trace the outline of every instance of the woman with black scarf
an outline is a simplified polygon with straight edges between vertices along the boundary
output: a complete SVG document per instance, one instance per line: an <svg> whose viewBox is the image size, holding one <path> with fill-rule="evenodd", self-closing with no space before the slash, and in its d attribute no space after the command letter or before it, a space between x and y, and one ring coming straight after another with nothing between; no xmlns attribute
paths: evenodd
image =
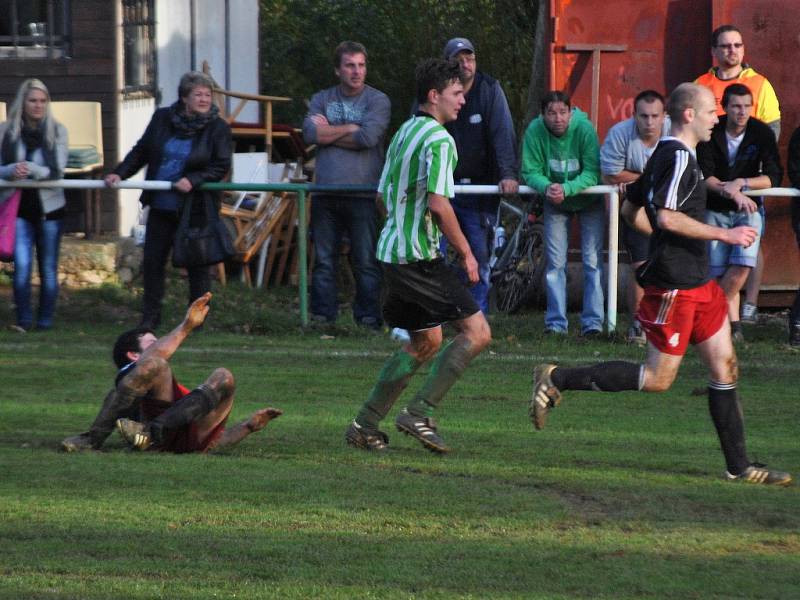
<svg viewBox="0 0 800 600"><path fill-rule="evenodd" d="M219 210L220 198L219 193L195 190L201 183L222 181L230 168L232 147L230 127L221 117L212 100L213 79L202 73L188 72L182 76L178 89L179 100L169 107L157 109L142 137L119 165L104 180L110 188L147 166L146 180L174 181L171 191L143 191L140 201L149 208L145 237L143 267L144 283L143 311L140 327L155 330L160 322L165 280L165 265L173 244L184 202L187 198L192 197L192 226L205 217L205 207L208 202L214 203L215 210ZM209 267L188 267L189 303L210 290Z"/></svg>
<svg viewBox="0 0 800 600"><path fill-rule="evenodd" d="M40 298L35 328L43 330L52 328L58 292L58 260L63 224L65 201L63 188L22 188L15 230L14 267L13 285L17 319L16 329L28 331L33 325L33 314L31 302L31 278L34 245L36 250L40 282ZM50 108L50 96L46 86L39 79L28 79L21 84L8 115L8 120L0 125L0 178L7 180L31 179L35 180L60 179L66 166L68 155L67 133L65 127L53 119ZM0 203L11 196L16 190L8 188L0 190Z"/></svg>

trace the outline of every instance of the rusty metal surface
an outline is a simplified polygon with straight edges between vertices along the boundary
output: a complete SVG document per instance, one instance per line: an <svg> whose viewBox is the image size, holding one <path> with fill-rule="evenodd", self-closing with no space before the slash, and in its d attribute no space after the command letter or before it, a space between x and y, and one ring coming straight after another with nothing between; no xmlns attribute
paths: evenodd
<svg viewBox="0 0 800 600"><path fill-rule="evenodd" d="M800 2L796 0L606 0L550 0L550 33L549 88L566 90L572 97L573 103L592 115L592 79L598 80L596 99L596 125L602 142L608 129L617 121L633 116L633 99L638 92L651 88L666 94L677 84L694 79L711 67L710 34L715 27L727 23L735 24L743 33L747 62L770 80L779 98L782 113L780 146L782 162L786 164L786 146L793 130L800 124L800 75L794 59L800 52ZM763 245L766 261L762 291L795 289L800 281L800 256L791 229L789 215L790 199L767 199L767 227Z"/></svg>

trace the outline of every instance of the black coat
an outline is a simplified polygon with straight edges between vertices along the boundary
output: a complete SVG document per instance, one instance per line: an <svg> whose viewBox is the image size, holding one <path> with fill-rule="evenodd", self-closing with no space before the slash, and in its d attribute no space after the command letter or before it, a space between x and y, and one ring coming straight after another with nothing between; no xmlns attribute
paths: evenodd
<svg viewBox="0 0 800 600"><path fill-rule="evenodd" d="M222 180L230 170L232 154L232 143L230 126L221 118L217 117L211 120L206 127L193 136L191 150L185 164L181 177L185 177L192 183L193 191L184 196L193 198L193 212L199 212L205 204L199 200L212 201L219 207L220 192L196 191L196 187L206 182L217 182ZM123 160L112 172L126 180L146 165L146 180L154 180L160 168L163 149L167 142L175 133L170 120L170 107L157 109L143 135ZM145 190L139 198L144 206L151 204L154 192Z"/></svg>
<svg viewBox="0 0 800 600"><path fill-rule="evenodd" d="M748 120L743 138L739 148L733 165L729 166L727 142L725 130L728 115L723 115L713 129L710 142L697 145L697 159L705 177L715 176L721 181L731 181L737 178L751 178L763 174L769 177L774 188L780 185L783 174L774 133L766 124L752 117ZM708 194L708 209L722 212L727 211L736 211L737 207L734 201L723 197L709 189ZM752 198L758 202L759 198Z"/></svg>

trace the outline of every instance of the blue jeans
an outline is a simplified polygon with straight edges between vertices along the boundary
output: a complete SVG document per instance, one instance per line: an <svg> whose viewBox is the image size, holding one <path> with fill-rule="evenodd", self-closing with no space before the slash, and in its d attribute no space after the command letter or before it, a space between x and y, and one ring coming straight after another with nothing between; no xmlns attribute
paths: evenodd
<svg viewBox="0 0 800 600"><path fill-rule="evenodd" d="M576 213L562 210L548 201L544 202L547 307L545 317L545 328L559 332L566 332L568 328L567 306L566 270L568 258L569 236L572 217L577 216L580 222L582 259L584 276L581 328L582 333L591 330L602 330L604 315L604 297L601 278L602 266L600 260L604 238L605 224L605 212L603 202L598 202Z"/></svg>
<svg viewBox="0 0 800 600"><path fill-rule="evenodd" d="M311 204L311 231L313 238L315 257L311 285L311 312L330 321L335 321L338 311L336 273L342 234L347 232L350 242L350 259L356 286L356 293L353 305L353 316L356 322L370 321L372 325L382 323L380 306L381 272L375 256L378 232L377 223L377 212L374 198L315 195Z"/></svg>
<svg viewBox="0 0 800 600"><path fill-rule="evenodd" d="M459 269L459 275L468 287L472 296L484 314L488 314L488 294L490 287L490 267L489 263L493 247L494 229L496 224L497 212L496 205L492 208L488 198L483 196L459 195L454 198L452 205L461 229L478 264L479 280L475 285L469 286L466 274L463 269ZM446 255L448 240L442 235L440 246L442 252ZM477 206L480 200L484 206Z"/></svg>
<svg viewBox="0 0 800 600"><path fill-rule="evenodd" d="M58 291L58 260L63 223L60 219L31 222L17 217L14 259L14 276L13 283L18 325L26 329L32 327L33 319L31 300L31 276L33 264L33 251L35 245L40 282L40 296L37 321L37 327L46 329L52 327Z"/></svg>
<svg viewBox="0 0 800 600"><path fill-rule="evenodd" d="M718 228L730 229L740 226L749 226L759 231L759 236L754 243L746 248L742 246L726 244L717 240L712 240L708 242L709 264L709 269L712 276L716 278L723 276L729 266L737 266L753 268L756 266L763 228L763 220L760 210L751 214L741 211L717 211L707 210L705 216L705 223Z"/></svg>

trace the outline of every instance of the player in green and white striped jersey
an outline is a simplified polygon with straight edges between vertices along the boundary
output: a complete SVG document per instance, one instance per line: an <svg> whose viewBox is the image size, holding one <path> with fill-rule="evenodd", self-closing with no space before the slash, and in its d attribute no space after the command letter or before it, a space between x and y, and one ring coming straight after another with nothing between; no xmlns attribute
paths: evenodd
<svg viewBox="0 0 800 600"><path fill-rule="evenodd" d="M416 69L417 95L420 111L402 126L392 140L380 181L377 202L386 214L386 223L379 238L376 255L384 269L385 300L383 307L384 320L391 326L409 330L411 341L387 360L369 397L345 434L349 445L370 450L384 450L389 438L377 428L421 364L433 358L427 380L409 405L399 413L395 423L398 430L414 437L433 452L447 452L448 448L437 432L437 426L431 416L445 394L461 375L471 360L487 346L491 339L491 331L482 312L454 270L446 264L439 250L440 231L458 253L471 284L478 282L478 266L450 204L454 192L453 173L457 159L455 143L442 124L455 119L464 103L463 87L457 62L431 58ZM460 333L442 348L442 325L451 322Z"/></svg>
<svg viewBox="0 0 800 600"><path fill-rule="evenodd" d="M439 243L439 229L429 210L428 193L450 198L454 195L453 173L457 160L457 153L454 140L441 123L428 114L415 115L404 123L394 137L388 151L378 189L387 210L387 219L379 238L376 256L382 262L404 264L421 260L431 260L440 256Z"/></svg>

